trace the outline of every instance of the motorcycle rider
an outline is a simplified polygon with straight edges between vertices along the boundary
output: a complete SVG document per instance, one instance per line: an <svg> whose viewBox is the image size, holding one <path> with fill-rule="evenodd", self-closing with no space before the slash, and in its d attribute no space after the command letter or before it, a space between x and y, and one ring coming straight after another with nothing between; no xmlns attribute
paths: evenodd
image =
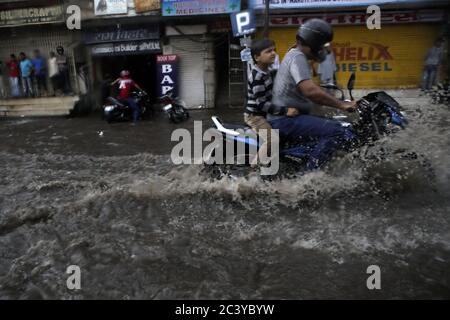
<svg viewBox="0 0 450 320"><path fill-rule="evenodd" d="M285 56L280 66L274 83L272 103L279 107L289 106L297 108L301 115L294 117L289 117L285 115L269 114L267 119L274 129L279 129L280 136L289 140L295 140L300 137L312 139L316 142L307 163L307 170L316 169L330 159L334 151L347 141L351 141L354 137L353 131L343 126L337 121L320 117L308 115L315 103L332 107L352 113L356 108L356 101L346 102L338 100L313 82L308 60L313 60L320 63L325 59L327 52L323 45L332 41L333 33L331 26L322 19L310 19L299 27L296 37L296 47L290 49Z"/></svg>
<svg viewBox="0 0 450 320"><path fill-rule="evenodd" d="M133 121L132 124L135 125L138 119L139 115L139 106L135 101L130 95L133 88L134 87L145 93L145 91L130 77L130 73L127 69L120 72L120 77L111 83L111 87L112 86L119 82L119 94L118 99L124 102L129 105L132 110L132 117Z"/></svg>

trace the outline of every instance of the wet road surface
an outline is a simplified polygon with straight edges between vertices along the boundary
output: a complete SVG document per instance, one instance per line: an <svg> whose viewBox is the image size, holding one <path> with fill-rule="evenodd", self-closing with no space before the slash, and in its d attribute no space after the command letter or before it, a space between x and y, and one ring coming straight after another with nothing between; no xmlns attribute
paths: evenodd
<svg viewBox="0 0 450 320"><path fill-rule="evenodd" d="M190 121L178 125L170 124L162 115L133 127L126 123L108 124L95 115L85 118L53 118L2 120L0 126L0 299L34 298L40 299L246 299L389 298L450 298L450 229L449 110L439 105L421 106L412 104L405 107L411 122L410 127L378 142L366 152L337 159L326 169L296 178L267 181L255 175L236 179L226 178L216 182L201 174L201 166L172 165L169 154L174 143L169 140L174 127L193 129L193 120L209 120L210 115L219 112L224 120L234 122L243 119L240 110L192 111ZM82 279L82 290L70 291L66 285L68 265L80 266ZM381 290L367 290L367 270L371 264L381 268ZM417 159L402 159L397 149L406 149L419 155Z"/></svg>

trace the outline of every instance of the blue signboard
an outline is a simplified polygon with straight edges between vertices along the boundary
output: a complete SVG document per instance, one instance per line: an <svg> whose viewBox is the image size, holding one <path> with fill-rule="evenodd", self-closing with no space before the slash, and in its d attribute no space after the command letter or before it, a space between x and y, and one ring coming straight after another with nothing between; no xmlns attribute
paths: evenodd
<svg viewBox="0 0 450 320"><path fill-rule="evenodd" d="M247 35L255 32L256 30L256 22L255 17L253 11L243 11L238 13L234 13L230 15L233 33L234 36L237 37Z"/></svg>
<svg viewBox="0 0 450 320"><path fill-rule="evenodd" d="M389 5L412 4L441 4L448 3L448 0L270 0L270 8L277 9L302 8L303 9L311 8L342 7L354 7L376 5ZM249 0L248 7L252 9L264 9L266 0Z"/></svg>
<svg viewBox="0 0 450 320"><path fill-rule="evenodd" d="M178 60L178 56L173 54L168 55L157 55L157 76L158 90L157 94L160 97L166 94L170 91L173 91L173 95L174 97L178 96L178 75L177 70Z"/></svg>
<svg viewBox="0 0 450 320"><path fill-rule="evenodd" d="M161 0L162 8L162 16L177 16L194 15L217 14L224 14L236 12L240 11L240 0Z"/></svg>

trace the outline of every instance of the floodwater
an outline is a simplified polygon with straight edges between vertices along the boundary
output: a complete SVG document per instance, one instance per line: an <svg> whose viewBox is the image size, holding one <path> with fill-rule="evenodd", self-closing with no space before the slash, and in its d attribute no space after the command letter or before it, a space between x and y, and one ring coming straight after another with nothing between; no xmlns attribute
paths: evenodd
<svg viewBox="0 0 450 320"><path fill-rule="evenodd" d="M345 299L450 298L450 169L449 109L443 106L411 104L404 105L410 122L408 128L378 142L373 146L335 160L325 169L296 178L265 180L255 174L246 177L211 180L201 172L201 165L172 165L169 154L174 143L169 140L173 128L193 128L193 120L207 120L213 111L193 111L191 119L180 125L171 124L161 116L133 127L126 123L107 125L100 117L2 120L0 126L0 299ZM68 290L66 268L75 264L81 269L81 290ZM381 290L369 290L366 285L369 265L378 265L381 271ZM225 120L236 121L242 118L240 111L219 111ZM418 156L405 157L405 152Z"/></svg>

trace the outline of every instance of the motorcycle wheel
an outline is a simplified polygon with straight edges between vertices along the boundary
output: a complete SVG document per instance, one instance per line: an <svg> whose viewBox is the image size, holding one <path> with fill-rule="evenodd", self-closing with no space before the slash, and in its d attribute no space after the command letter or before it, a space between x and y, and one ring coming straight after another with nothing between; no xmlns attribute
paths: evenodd
<svg viewBox="0 0 450 320"><path fill-rule="evenodd" d="M112 113L111 112L109 113L105 116L105 118L107 122L107 123L111 124L113 122L114 118Z"/></svg>
<svg viewBox="0 0 450 320"><path fill-rule="evenodd" d="M176 114L172 112L172 113L169 114L169 118L173 123L177 124L181 122L182 122L183 119Z"/></svg>

